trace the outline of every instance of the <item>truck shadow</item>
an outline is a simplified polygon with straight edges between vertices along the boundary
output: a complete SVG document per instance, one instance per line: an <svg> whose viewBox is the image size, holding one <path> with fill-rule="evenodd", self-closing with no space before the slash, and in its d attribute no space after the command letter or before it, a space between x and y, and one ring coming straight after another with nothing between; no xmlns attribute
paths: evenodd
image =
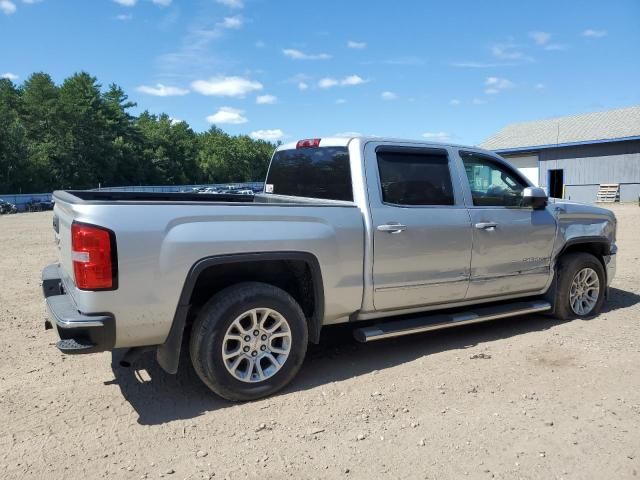
<svg viewBox="0 0 640 480"><path fill-rule="evenodd" d="M324 328L321 345L310 345L304 364L297 378L280 394L257 402L274 402L281 396L384 369L415 360L421 357L445 351L462 350L488 342L552 328L563 322L541 315L529 315L520 317L426 333L365 344L358 344L351 336L352 325L343 325ZM118 385L124 397L138 414L138 424L155 425L177 420L194 418L209 412L238 405L217 397L200 381L191 365L185 344L182 351L179 372L175 375L168 375L156 364L154 352L145 353L132 368L124 368L118 365L124 351L113 351L112 358L113 380L105 383ZM613 288L602 314L632 306L640 302L640 295Z"/></svg>

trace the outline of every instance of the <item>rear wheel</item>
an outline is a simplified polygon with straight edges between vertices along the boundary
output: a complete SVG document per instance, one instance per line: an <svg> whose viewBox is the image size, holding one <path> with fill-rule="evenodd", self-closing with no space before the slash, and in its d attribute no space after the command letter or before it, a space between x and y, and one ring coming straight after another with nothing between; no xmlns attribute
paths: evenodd
<svg viewBox="0 0 640 480"><path fill-rule="evenodd" d="M252 400L272 394L287 385L299 370L306 352L308 335L306 319L299 305L287 292L271 285L254 282L246 282L227 288L215 295L203 308L193 326L190 349L192 362L198 375L209 388L226 399L239 401Z"/></svg>
<svg viewBox="0 0 640 480"><path fill-rule="evenodd" d="M593 317L599 313L604 302L604 295L606 287L606 279L604 269L600 261L593 255L583 252L577 252L564 255L559 261L555 293L555 316L560 319L587 318Z"/></svg>

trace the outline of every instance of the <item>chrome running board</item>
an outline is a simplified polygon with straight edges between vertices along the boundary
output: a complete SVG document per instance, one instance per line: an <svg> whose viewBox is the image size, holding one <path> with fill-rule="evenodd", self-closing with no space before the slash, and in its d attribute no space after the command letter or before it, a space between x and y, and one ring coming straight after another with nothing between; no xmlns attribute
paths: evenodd
<svg viewBox="0 0 640 480"><path fill-rule="evenodd" d="M448 328L457 326L483 322L504 318L551 310L551 303L540 300L524 301L477 308L473 310L447 314L436 314L401 320L392 320L365 327L354 329L353 334L356 340L363 343L383 339Z"/></svg>

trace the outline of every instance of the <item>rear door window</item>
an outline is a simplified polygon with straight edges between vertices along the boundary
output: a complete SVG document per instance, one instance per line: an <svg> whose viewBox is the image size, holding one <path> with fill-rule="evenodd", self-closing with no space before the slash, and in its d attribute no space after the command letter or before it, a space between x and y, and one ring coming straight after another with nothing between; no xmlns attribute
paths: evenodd
<svg viewBox="0 0 640 480"><path fill-rule="evenodd" d="M353 201L353 193L348 149L344 147L322 147L318 148L305 148L277 151L273 157L266 182L265 191L274 194L336 200Z"/></svg>
<svg viewBox="0 0 640 480"><path fill-rule="evenodd" d="M409 206L454 205L454 196L447 153L432 152L388 151L382 150L377 153L377 160L381 184L383 202L388 204Z"/></svg>

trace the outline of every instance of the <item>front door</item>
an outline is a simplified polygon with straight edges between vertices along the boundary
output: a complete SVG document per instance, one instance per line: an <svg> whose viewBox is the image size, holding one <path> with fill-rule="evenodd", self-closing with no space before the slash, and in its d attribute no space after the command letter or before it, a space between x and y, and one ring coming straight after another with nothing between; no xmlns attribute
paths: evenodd
<svg viewBox="0 0 640 480"><path fill-rule="evenodd" d="M471 249L471 230L469 218L458 183L452 181L449 153L446 149L387 146L370 142L365 149L368 189L373 231L373 297L376 310L399 310L460 300L464 299L468 285Z"/></svg>
<svg viewBox="0 0 640 480"><path fill-rule="evenodd" d="M473 246L470 283L467 295L467 299L541 291L546 285L549 278L552 251L556 233L556 222L554 217L547 209L535 210L529 207L522 207L522 192L528 185L520 175L507 164L496 158L471 152L460 152L468 180L470 201L469 210L473 234Z"/></svg>

